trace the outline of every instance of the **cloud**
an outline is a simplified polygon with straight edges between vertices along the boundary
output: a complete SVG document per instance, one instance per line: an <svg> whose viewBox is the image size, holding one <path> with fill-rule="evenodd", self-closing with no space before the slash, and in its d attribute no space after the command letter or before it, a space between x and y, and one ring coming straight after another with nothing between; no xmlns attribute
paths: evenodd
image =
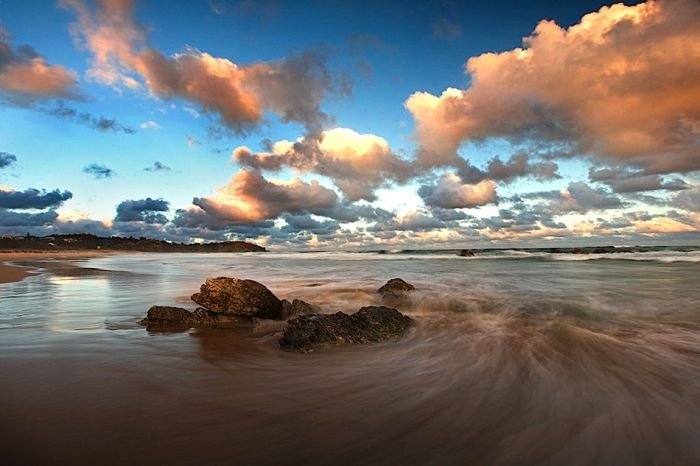
<svg viewBox="0 0 700 466"><path fill-rule="evenodd" d="M94 129L105 132L121 132L127 134L134 134L136 130L120 123L115 119L101 116L97 117L87 112L81 112L73 108L65 106L63 102L59 101L57 107L45 111L50 115L74 121L78 123L86 124Z"/></svg>
<svg viewBox="0 0 700 466"><path fill-rule="evenodd" d="M338 198L335 192L320 185L317 181L305 182L297 178L288 183L277 183L266 180L258 170L243 169L233 176L228 184L217 191L214 196L205 198L194 198L193 204L214 217L230 223L250 224L279 217L283 213L295 214L305 212L321 215L324 210L333 208L338 204Z"/></svg>
<svg viewBox="0 0 700 466"><path fill-rule="evenodd" d="M161 127L158 123L152 120L149 120L139 125L141 129L160 129Z"/></svg>
<svg viewBox="0 0 700 466"><path fill-rule="evenodd" d="M324 236L334 234L339 230L340 226L338 222L334 220L319 220L314 218L310 215L299 215L285 214L281 217L287 224L280 229L281 234L297 234L305 232Z"/></svg>
<svg viewBox="0 0 700 466"><path fill-rule="evenodd" d="M83 172L87 174L92 174L97 179L111 178L116 174L113 170L109 168L104 165L93 163L83 168Z"/></svg>
<svg viewBox="0 0 700 466"><path fill-rule="evenodd" d="M13 154L5 152L0 152L0 169L5 168L13 164L17 161L17 157Z"/></svg>
<svg viewBox="0 0 700 466"><path fill-rule="evenodd" d="M150 198L135 200L125 200L118 205L116 211L115 222L143 222L149 224L164 224L168 222L167 217L162 213L170 211L170 206L168 202L162 199L154 199Z"/></svg>
<svg viewBox="0 0 700 466"><path fill-rule="evenodd" d="M597 210L612 209L624 207L624 204L620 198L602 189L594 189L583 182L570 182L567 188L557 191L550 191L524 194L522 197L533 198L549 199L548 210L559 214L573 212L585 213L591 210Z"/></svg>
<svg viewBox="0 0 700 466"><path fill-rule="evenodd" d="M30 45L24 45L14 48L9 44L9 35L0 25L0 100L5 100L17 105L29 105L33 103L58 97L67 98L77 98L75 73L61 66L48 64Z"/></svg>
<svg viewBox="0 0 700 466"><path fill-rule="evenodd" d="M51 210L37 213L17 212L0 208L0 226L3 232L11 227L28 227L49 225L53 223L58 216L55 210Z"/></svg>
<svg viewBox="0 0 700 466"><path fill-rule="evenodd" d="M169 171L173 170L168 166L158 161L155 161L152 166L147 167L142 170L149 172Z"/></svg>
<svg viewBox="0 0 700 466"><path fill-rule="evenodd" d="M418 193L421 197L427 206L432 206L445 209L468 208L476 207L498 202L498 198L496 190L496 184L490 180L483 180L476 184L463 184L459 176L449 173L442 176L436 184L429 184L423 185L418 189Z"/></svg>
<svg viewBox="0 0 700 466"><path fill-rule="evenodd" d="M600 182L607 185L616 193L633 193L660 190L665 190L674 191L687 189L691 186L678 177L667 182L659 175L654 174L650 175L644 174L643 172L620 168L606 168L598 169L591 167L589 170L589 180Z"/></svg>
<svg viewBox="0 0 700 466"><path fill-rule="evenodd" d="M616 4L584 16L579 23L565 29L550 21L541 21L531 36L525 38L523 47L500 53L486 53L469 59L465 67L471 78L471 86L464 90L449 88L439 95L416 91L404 104L413 115L422 149L420 156L424 164L431 166L453 163L460 144L465 141L477 142L493 138L505 138L516 144L537 141L568 146L572 153L586 154L614 164L622 163L639 167L649 174L700 169L700 159L697 155L700 132L700 58L700 4L695 0L658 0L631 6Z"/></svg>
<svg viewBox="0 0 700 466"><path fill-rule="evenodd" d="M302 123L309 132L317 132L328 118L319 108L327 92L343 92L345 88L337 88L325 64L325 57L317 53L307 52L275 62L260 62L249 65L238 65L225 58L216 57L190 47L170 57L165 56L149 45L145 28L137 24L133 18L133 5L131 1L100 1L93 10L83 0L62 0L62 4L74 10L78 18L73 29L76 37L93 55L88 77L107 84L135 89L145 85L152 95L165 99L180 98L197 105L205 111L218 115L226 126L237 133L246 133L264 121L264 111L273 111L282 121Z"/></svg>
<svg viewBox="0 0 700 466"><path fill-rule="evenodd" d="M676 193L670 203L671 206L693 212L700 212L700 187L696 186L691 189Z"/></svg>
<svg viewBox="0 0 700 466"><path fill-rule="evenodd" d="M240 164L259 169L276 171L284 167L291 167L303 172L314 172L331 178L349 201L365 200L372 201L376 199L375 190L386 186L391 182L406 182L413 172L412 165L395 154L385 139L372 134L361 134L349 128L336 128L324 131L316 137L306 137L291 141L283 140L271 144L271 153L253 153L246 147L237 147L232 154L232 158Z"/></svg>
<svg viewBox="0 0 700 466"><path fill-rule="evenodd" d="M30 188L23 191L6 190L0 189L0 208L13 209L43 209L49 207L58 207L65 201L72 198L72 193L68 191L61 192L57 189L52 191L47 191Z"/></svg>

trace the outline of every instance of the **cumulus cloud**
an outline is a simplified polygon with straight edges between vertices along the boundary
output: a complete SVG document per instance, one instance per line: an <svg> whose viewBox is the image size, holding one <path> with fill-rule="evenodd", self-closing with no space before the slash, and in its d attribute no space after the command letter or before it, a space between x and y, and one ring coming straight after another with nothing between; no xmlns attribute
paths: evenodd
<svg viewBox="0 0 700 466"><path fill-rule="evenodd" d="M649 191L662 190L674 191L687 189L691 186L678 177L667 181L658 174L645 174L639 171L620 168L601 168L603 169L589 168L589 180L599 182L608 185L615 193L633 193Z"/></svg>
<svg viewBox="0 0 700 466"><path fill-rule="evenodd" d="M488 180L483 180L476 184L464 184L458 175L451 173L443 175L435 184L427 184L423 185L419 188L418 193L421 197L427 206L432 206L445 209L468 208L476 207L498 202L495 182Z"/></svg>
<svg viewBox="0 0 700 466"><path fill-rule="evenodd" d="M228 184L217 191L214 196L194 199L193 204L207 213L225 221L233 223L250 224L279 217L283 213L295 213L304 212L320 214L325 210L335 207L339 201L335 192L314 181L307 183L297 178L287 183L278 183L266 180L258 170L243 169L233 176Z"/></svg>
<svg viewBox="0 0 700 466"><path fill-rule="evenodd" d="M548 208L551 212L558 213L563 213L576 212L583 213L593 210L597 210L612 209L624 207L624 204L620 198L610 193L603 189L595 189L583 182L570 182L567 188L556 191L549 191L525 194L523 197L545 199L549 201Z"/></svg>
<svg viewBox="0 0 700 466"><path fill-rule="evenodd" d="M337 90L322 55L309 52L275 62L260 62L249 65L238 65L232 61L190 48L169 57L162 54L148 43L146 29L133 20L133 4L131 0L99 1L94 9L82 0L62 0L62 4L74 10L78 17L74 30L76 38L93 54L89 77L109 85L139 88L144 84L153 95L163 99L181 98L197 105L204 110L218 115L226 126L237 133L246 132L259 124L267 110L274 112L285 122L300 122L311 132L317 132L328 117L320 109L320 103L329 91Z"/></svg>
<svg viewBox="0 0 700 466"><path fill-rule="evenodd" d="M85 124L100 131L109 132L121 132L127 134L132 134L137 131L133 128L123 125L114 118L109 118L101 116L94 116L88 112L80 111L74 108L68 107L61 101L55 108L45 110L49 114L61 118L69 119L78 123Z"/></svg>
<svg viewBox="0 0 700 466"><path fill-rule="evenodd" d="M362 199L372 201L376 199L375 190L386 186L388 182L406 182L413 172L412 165L394 153L385 139L372 134L361 134L349 128L336 128L324 131L316 137L299 138L295 142L284 140L270 144L271 153L253 153L246 147L238 147L233 151L232 159L242 165L260 169L277 171L284 167L291 167L303 172L314 172L331 178L350 202Z"/></svg>
<svg viewBox="0 0 700 466"><path fill-rule="evenodd" d="M280 229L281 234L298 234L304 232L316 235L326 236L336 233L340 227L339 223L336 221L331 219L321 220L314 218L310 215L299 215L285 214L281 217L287 224Z"/></svg>
<svg viewBox="0 0 700 466"><path fill-rule="evenodd" d="M19 105L28 105L38 101L46 100L57 97L70 98L76 98L76 74L62 66L51 65L29 45L22 45L15 48L9 44L10 35L0 26L0 99Z"/></svg>
<svg viewBox="0 0 700 466"><path fill-rule="evenodd" d="M500 53L486 53L469 59L465 67L471 78L471 86L464 90L449 88L440 95L417 91L407 99L406 106L413 115L422 149L419 155L425 165L441 165L453 163L460 144L465 141L481 141L491 138L506 138L513 142L544 141L569 145L573 153L586 154L611 162L638 166L648 173L699 170L698 143L700 136L700 29L700 4L695 0L652 0L633 6L616 4L584 16L579 23L565 29L550 21L540 21L532 35L524 39L524 47Z"/></svg>
<svg viewBox="0 0 700 466"><path fill-rule="evenodd" d="M670 204L671 206L693 212L700 212L700 187L696 186L686 191L682 191L675 194Z"/></svg>
<svg viewBox="0 0 700 466"><path fill-rule="evenodd" d="M5 152L0 152L0 169L5 168L13 164L17 161L17 157L13 154Z"/></svg>
<svg viewBox="0 0 700 466"><path fill-rule="evenodd" d="M111 178L116 174L113 170L104 165L93 163L83 168L82 170L84 173L93 175L97 179Z"/></svg>
<svg viewBox="0 0 700 466"><path fill-rule="evenodd" d="M30 188L23 191L19 191L0 189L0 208L13 209L44 209L50 207L58 207L65 201L72 198L72 193L68 191L61 191L57 189L52 191L47 191Z"/></svg>
<svg viewBox="0 0 700 466"><path fill-rule="evenodd" d="M0 207L0 230L4 233L9 232L11 227L32 227L48 225L52 224L58 216L55 210L51 210L37 213L21 212L17 212L9 210Z"/></svg>
<svg viewBox="0 0 700 466"><path fill-rule="evenodd" d="M170 211L170 206L168 202L162 199L153 199L149 197L148 198L137 200L125 200L118 205L116 211L115 222L142 222L150 224L164 224L168 222L167 217L162 213Z"/></svg>

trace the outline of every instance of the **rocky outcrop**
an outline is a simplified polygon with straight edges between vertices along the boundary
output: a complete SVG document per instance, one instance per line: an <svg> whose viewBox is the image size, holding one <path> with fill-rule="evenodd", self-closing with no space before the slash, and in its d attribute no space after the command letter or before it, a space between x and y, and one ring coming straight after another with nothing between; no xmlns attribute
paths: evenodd
<svg viewBox="0 0 700 466"><path fill-rule="evenodd" d="M146 318L141 321L141 325L152 326L194 326L215 324L242 323L248 324L262 319L285 320L296 316L317 313L321 311L318 307L298 299L294 299L291 303L286 300L279 300L266 286L254 281L223 277L207 279L200 288L200 292L192 295L191 299L201 306L194 311L172 306L152 306L149 310Z"/></svg>
<svg viewBox="0 0 700 466"><path fill-rule="evenodd" d="M400 293L407 292L415 290L414 286L400 278L392 278L384 285L378 289L378 293L382 294L389 293Z"/></svg>
<svg viewBox="0 0 700 466"><path fill-rule="evenodd" d="M378 343L395 339L405 334L413 324L412 319L395 309L382 306L362 307L357 313L349 315L341 312L329 315L314 314L310 315L303 315L289 321L288 325L280 341L280 346L285 349L305 352L312 351L319 346L332 345Z"/></svg>
<svg viewBox="0 0 700 466"><path fill-rule="evenodd" d="M252 317L271 319L283 319L283 304L270 290L263 285L253 280L243 280L225 277L209 278L200 288L200 292L192 295L192 300L212 313L221 313L225 315L244 315Z"/></svg>
<svg viewBox="0 0 700 466"><path fill-rule="evenodd" d="M473 251L466 249L461 249L458 253L457 255L461 257L474 257L475 255Z"/></svg>

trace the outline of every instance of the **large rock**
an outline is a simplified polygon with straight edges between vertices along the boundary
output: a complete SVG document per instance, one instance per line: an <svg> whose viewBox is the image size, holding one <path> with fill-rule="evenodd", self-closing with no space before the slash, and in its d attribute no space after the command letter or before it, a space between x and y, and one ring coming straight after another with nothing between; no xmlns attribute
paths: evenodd
<svg viewBox="0 0 700 466"><path fill-rule="evenodd" d="M414 286L400 278L394 278L387 281L387 283L378 289L378 293L384 294L385 293L401 293L415 290Z"/></svg>
<svg viewBox="0 0 700 466"><path fill-rule="evenodd" d="M361 344L382 342L398 338L406 333L413 323L411 318L402 314L396 309L380 306L362 307L357 313L349 315L341 312L329 315L316 314L312 315L303 315L289 321L288 325L280 341L281 348L306 352L323 345Z"/></svg>
<svg viewBox="0 0 700 466"><path fill-rule="evenodd" d="M191 300L213 313L221 313L227 315L245 315L258 318L275 319L282 318L283 305L281 301L268 289L264 285L252 280L242 280L224 277L208 278L200 288L200 292L192 295Z"/></svg>

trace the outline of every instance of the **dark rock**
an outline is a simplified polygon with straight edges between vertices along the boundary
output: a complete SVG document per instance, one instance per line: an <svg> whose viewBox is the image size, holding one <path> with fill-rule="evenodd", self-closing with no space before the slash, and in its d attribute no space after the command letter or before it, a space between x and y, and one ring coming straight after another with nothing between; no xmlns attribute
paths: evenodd
<svg viewBox="0 0 700 466"><path fill-rule="evenodd" d="M148 327L159 326L193 326L230 323L238 323L250 321L248 317L227 315L212 313L202 308L198 308L194 311L190 311L186 309L172 306L156 306L151 307L148 311L146 318L142 319L140 323Z"/></svg>
<svg viewBox="0 0 700 466"><path fill-rule="evenodd" d="M475 256L474 252L470 250L466 249L461 249L458 253L457 255L461 257L471 257Z"/></svg>
<svg viewBox="0 0 700 466"><path fill-rule="evenodd" d="M573 249L572 253L575 254L584 254L585 252L585 250L579 247L577 247Z"/></svg>
<svg viewBox="0 0 700 466"><path fill-rule="evenodd" d="M416 288L412 285L399 278L395 278L390 280L377 291L382 295L382 303L391 307L398 307L403 308L411 305L411 299L407 294Z"/></svg>
<svg viewBox="0 0 700 466"><path fill-rule="evenodd" d="M208 314L206 311L199 309L193 312L183 308L168 306L156 306L151 307L147 313L147 317L142 320L140 324L144 325L164 323L177 325L178 324L196 324L208 319Z"/></svg>
<svg viewBox="0 0 700 466"><path fill-rule="evenodd" d="M382 293L383 294L388 292L397 293L407 292L415 290L415 287L409 283L406 282L400 278L392 278L387 283L378 289L378 293Z"/></svg>
<svg viewBox="0 0 700 466"><path fill-rule="evenodd" d="M328 345L359 344L376 343L395 339L405 334L413 324L413 320L395 309L381 306L362 307L357 313L349 315L341 312L329 315L316 314L312 315L303 315L289 321L288 325L280 341L280 346L286 349L297 350L304 352L311 351L319 346Z"/></svg>
<svg viewBox="0 0 700 466"><path fill-rule="evenodd" d="M221 313L227 315L243 315L260 318L277 319L282 318L283 305L281 301L268 289L263 285L252 280L242 280L224 277L208 278L200 288L200 292L192 295L191 300L213 313Z"/></svg>
<svg viewBox="0 0 700 466"><path fill-rule="evenodd" d="M280 317L282 319L287 319L301 315L314 314L319 313L321 309L316 306L299 299L294 299L291 303L286 300L282 300L282 311Z"/></svg>

